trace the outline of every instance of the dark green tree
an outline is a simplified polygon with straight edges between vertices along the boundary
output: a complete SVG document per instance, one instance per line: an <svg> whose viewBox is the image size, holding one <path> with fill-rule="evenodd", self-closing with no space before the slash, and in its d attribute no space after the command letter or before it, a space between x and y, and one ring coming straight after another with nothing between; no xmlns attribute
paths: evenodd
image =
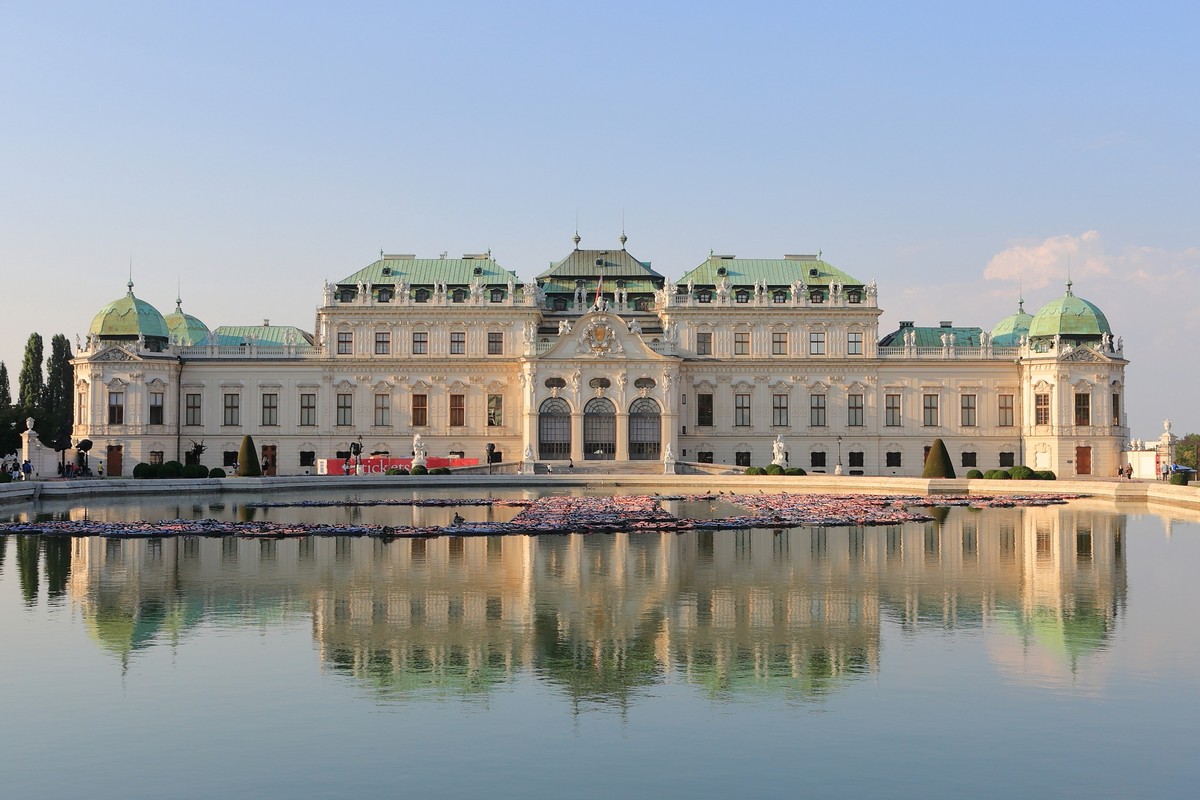
<svg viewBox="0 0 1200 800"><path fill-rule="evenodd" d="M6 364L0 360L0 410L6 409L12 405L12 400L10 384L10 380Z"/></svg>
<svg viewBox="0 0 1200 800"><path fill-rule="evenodd" d="M1175 459L1178 464L1196 469L1197 467L1197 448L1200 447L1200 434L1190 433L1180 439L1176 445L1176 454Z"/></svg>
<svg viewBox="0 0 1200 800"><path fill-rule="evenodd" d="M239 451L236 475L240 477L260 477L262 473L255 445L251 436L247 434L243 438Z"/></svg>
<svg viewBox="0 0 1200 800"><path fill-rule="evenodd" d="M27 342L22 367L19 377L19 388L18 405L31 408L40 406L44 392L43 361L43 339L39 333L31 333Z"/></svg>
<svg viewBox="0 0 1200 800"><path fill-rule="evenodd" d="M47 377L42 404L47 418L46 430L54 439L50 444L61 438L69 438L73 420L72 388L73 374L70 362L73 356L67 336L57 333L51 340L51 353L47 363Z"/></svg>
<svg viewBox="0 0 1200 800"><path fill-rule="evenodd" d="M926 478L956 478L955 472L950 457L942 439L938 438L934 440L927 455L922 476Z"/></svg>

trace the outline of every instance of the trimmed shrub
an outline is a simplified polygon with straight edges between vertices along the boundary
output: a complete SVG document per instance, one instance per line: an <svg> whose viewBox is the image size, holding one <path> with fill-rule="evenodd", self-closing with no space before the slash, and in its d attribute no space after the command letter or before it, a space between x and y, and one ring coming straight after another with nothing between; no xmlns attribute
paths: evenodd
<svg viewBox="0 0 1200 800"><path fill-rule="evenodd" d="M1176 485L1185 486L1189 484L1189 474L1185 472L1173 472L1169 478L1169 483L1172 485Z"/></svg>
<svg viewBox="0 0 1200 800"><path fill-rule="evenodd" d="M451 469L448 467L438 467L429 471L429 474L440 475L446 475L451 474Z"/></svg>
<svg viewBox="0 0 1200 800"><path fill-rule="evenodd" d="M956 476L950 457L942 439L938 438L933 441L925 463L922 478L955 478Z"/></svg>
<svg viewBox="0 0 1200 800"><path fill-rule="evenodd" d="M765 474L770 475L785 475L785 468L777 464L771 464L765 468Z"/></svg>
<svg viewBox="0 0 1200 800"><path fill-rule="evenodd" d="M236 474L240 477L260 477L262 473L255 445L251 436L248 434L243 437L238 455L238 464Z"/></svg>
<svg viewBox="0 0 1200 800"><path fill-rule="evenodd" d="M789 468L785 470L785 474L789 476L806 476L806 471L802 468L797 467L795 468Z"/></svg>
<svg viewBox="0 0 1200 800"><path fill-rule="evenodd" d="M11 482L12 480L11 474L7 472L0 472L0 484Z"/></svg>
<svg viewBox="0 0 1200 800"><path fill-rule="evenodd" d="M210 470L208 474L208 478L225 478L227 475L224 469L220 467L215 467Z"/></svg>
<svg viewBox="0 0 1200 800"><path fill-rule="evenodd" d="M1011 468L1010 475L1013 480L1038 480L1037 473L1032 469L1024 465L1018 465Z"/></svg>
<svg viewBox="0 0 1200 800"><path fill-rule="evenodd" d="M394 476L403 474L407 474L399 468L395 467L391 467L385 471L385 475Z"/></svg>
<svg viewBox="0 0 1200 800"><path fill-rule="evenodd" d="M136 479L147 479L155 477L155 471L151 465L144 462L140 462L133 467L132 476Z"/></svg>
<svg viewBox="0 0 1200 800"><path fill-rule="evenodd" d="M1039 480L1056 480L1056 475L1053 471L1049 470L1041 470L1036 473Z"/></svg>
<svg viewBox="0 0 1200 800"><path fill-rule="evenodd" d="M183 466L181 474L183 478L193 479L200 478L206 478L209 474L209 469L199 464L189 464Z"/></svg>
<svg viewBox="0 0 1200 800"><path fill-rule="evenodd" d="M1008 470L1002 469L995 469L987 471L984 475L984 479L991 479L1008 480L1012 477Z"/></svg>
<svg viewBox="0 0 1200 800"><path fill-rule="evenodd" d="M977 469L971 469L966 473L966 478L971 479L979 479L984 477L984 473Z"/></svg>
<svg viewBox="0 0 1200 800"><path fill-rule="evenodd" d="M166 478L178 478L182 476L183 470L183 466L179 461L168 461L161 465L159 472L159 477Z"/></svg>
<svg viewBox="0 0 1200 800"><path fill-rule="evenodd" d="M428 468L422 465L417 465L412 467L410 474L415 476L424 475L428 474Z"/></svg>
<svg viewBox="0 0 1200 800"><path fill-rule="evenodd" d="M752 466L745 469L744 474L753 476L765 474L765 469L758 467Z"/></svg>

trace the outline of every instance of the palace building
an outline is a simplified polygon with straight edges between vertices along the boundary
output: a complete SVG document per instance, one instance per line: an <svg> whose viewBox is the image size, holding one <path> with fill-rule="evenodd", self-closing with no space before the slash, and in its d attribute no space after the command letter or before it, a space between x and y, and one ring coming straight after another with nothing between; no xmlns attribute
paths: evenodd
<svg viewBox="0 0 1200 800"><path fill-rule="evenodd" d="M74 438L91 440L109 475L128 474L137 462L185 461L195 444L204 443L206 467L232 463L244 434L252 434L269 474L315 473L318 460L360 451L408 457L418 435L429 455L485 459L489 443L504 464L609 461L614 472L655 461L671 471L768 465L780 453L785 464L815 473L920 475L927 446L940 437L961 473L1024 464L1066 477L1114 474L1128 436L1122 403L1126 360L1103 312L1067 289L1032 316L1021 309L988 329L945 322L926 328L909 321L880 336L878 287L830 266L818 254L762 259L713 254L674 282L628 252L624 235L613 249L581 249L577 234L574 250L529 281L485 253L432 259L390 254L324 287L313 331L272 324L215 327L177 308L167 316L129 291L98 311L74 361L77 397Z"/></svg>

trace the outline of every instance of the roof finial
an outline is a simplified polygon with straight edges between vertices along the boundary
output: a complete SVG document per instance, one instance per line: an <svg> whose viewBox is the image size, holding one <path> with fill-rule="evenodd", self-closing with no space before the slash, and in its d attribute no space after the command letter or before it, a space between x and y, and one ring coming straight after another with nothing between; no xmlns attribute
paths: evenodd
<svg viewBox="0 0 1200 800"><path fill-rule="evenodd" d="M129 260L129 275L127 284L128 292L131 296L134 284L132 280L132 253L130 253Z"/></svg>
<svg viewBox="0 0 1200 800"><path fill-rule="evenodd" d="M579 245L581 241L581 237L578 232L577 228L573 237L573 242L577 251L579 249Z"/></svg>
<svg viewBox="0 0 1200 800"><path fill-rule="evenodd" d="M177 276L177 285L176 312L181 312L181 281Z"/></svg>
<svg viewBox="0 0 1200 800"><path fill-rule="evenodd" d="M823 251L819 249L818 252L818 261L822 261Z"/></svg>
<svg viewBox="0 0 1200 800"><path fill-rule="evenodd" d="M625 246L627 241L627 237L625 233L625 213L623 208L622 210L621 236L619 238L622 248L622 250L625 250Z"/></svg>
<svg viewBox="0 0 1200 800"><path fill-rule="evenodd" d="M573 239L576 251L579 249L579 244L581 240L579 233L579 213L577 207L576 212L576 216L575 233Z"/></svg>
<svg viewBox="0 0 1200 800"><path fill-rule="evenodd" d="M381 248L380 253L380 259L381 261L384 260L384 249Z"/></svg>
<svg viewBox="0 0 1200 800"><path fill-rule="evenodd" d="M1071 277L1071 258L1069 254L1068 257L1066 291L1067 296L1072 296L1072 289L1073 283Z"/></svg>
<svg viewBox="0 0 1200 800"><path fill-rule="evenodd" d="M1023 277L1019 277L1019 300L1018 313L1022 313L1024 311L1023 306Z"/></svg>

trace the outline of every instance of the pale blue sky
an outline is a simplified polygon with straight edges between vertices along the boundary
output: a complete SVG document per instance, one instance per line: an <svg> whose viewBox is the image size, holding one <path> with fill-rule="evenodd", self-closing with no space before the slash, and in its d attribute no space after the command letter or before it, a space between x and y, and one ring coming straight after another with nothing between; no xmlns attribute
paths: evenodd
<svg viewBox="0 0 1200 800"><path fill-rule="evenodd" d="M186 309L212 326L272 321L311 328L323 280L349 275L385 250L431 256L491 250L501 264L529 277L569 251L577 213L584 246L616 246L623 214L631 252L673 278L702 261L711 249L752 258L821 250L829 262L856 276L879 280L883 333L901 319L990 327L1014 308L1021 279L1030 312L1061 295L1069 258L1077 292L1105 310L1131 361L1127 407L1135 437L1154 438L1169 415L1179 431L1200 429L1200 376L1178 343L1200 337L1200 220L1196 35L1200 14L1191 3L1060 3L436 3L9 3L0 8L0 263L7 288L0 351L15 382L28 332L83 334L98 307L123 294L131 254L136 294L169 314L180 284Z"/></svg>

